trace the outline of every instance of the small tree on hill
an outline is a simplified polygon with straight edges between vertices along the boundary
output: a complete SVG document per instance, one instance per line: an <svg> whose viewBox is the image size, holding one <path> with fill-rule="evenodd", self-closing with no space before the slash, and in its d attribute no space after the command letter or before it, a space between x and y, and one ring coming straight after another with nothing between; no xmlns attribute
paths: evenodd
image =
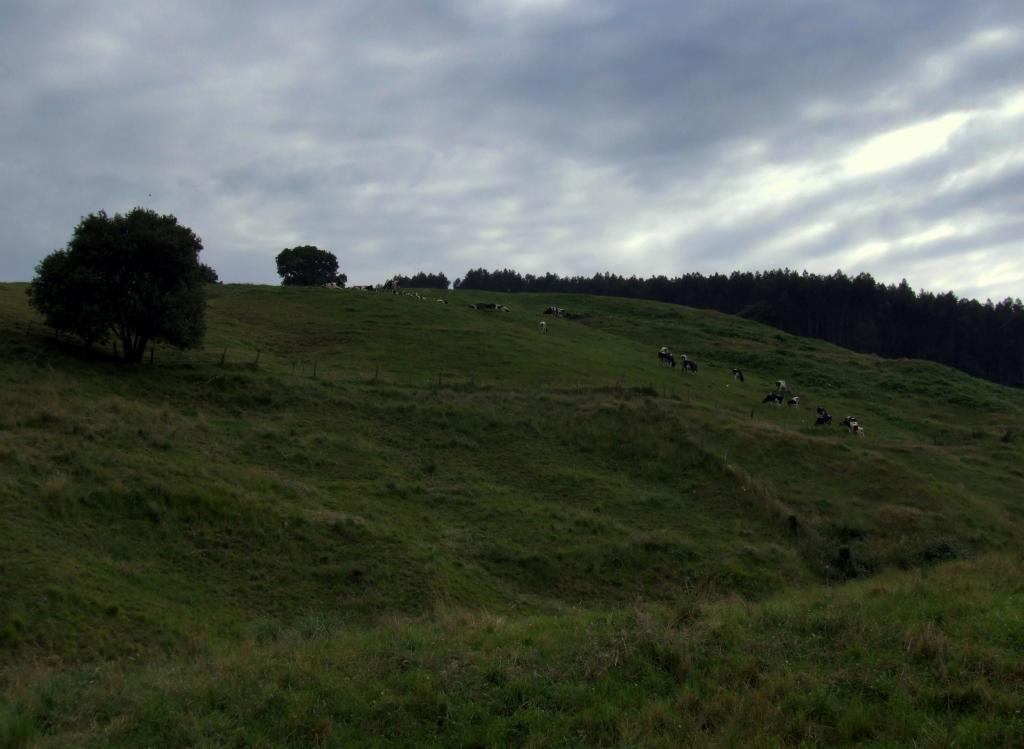
<svg viewBox="0 0 1024 749"><path fill-rule="evenodd" d="M46 325L78 335L88 347L113 337L120 342L124 360L140 361L149 341L159 340L182 349L200 345L204 334L205 292L197 254L203 249L199 238L172 215L160 215L149 209L136 208L124 215L90 214L78 224L67 247L48 256L36 267L36 275L28 290L30 305L46 317Z"/></svg>
<svg viewBox="0 0 1024 749"><path fill-rule="evenodd" d="M332 253L313 246L306 245L285 249L276 257L277 271L284 285L319 286L330 283L336 283L343 286L347 280L347 275L338 273L338 260Z"/></svg>

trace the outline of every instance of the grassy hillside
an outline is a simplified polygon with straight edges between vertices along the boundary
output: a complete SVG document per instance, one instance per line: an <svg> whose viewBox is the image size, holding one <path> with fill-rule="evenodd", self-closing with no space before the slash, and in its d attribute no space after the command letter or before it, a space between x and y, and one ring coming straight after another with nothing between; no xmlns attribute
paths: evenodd
<svg viewBox="0 0 1024 749"><path fill-rule="evenodd" d="M1024 539L1024 395L933 364L866 357L727 316L661 304L591 297L445 293L448 304L352 291L233 286L211 288L206 349L184 353L157 348L152 363L135 368L84 354L32 322L21 284L0 288L0 746L324 746L379 745L830 745L874 740L879 745L1018 745L1024 738L1024 614L1019 550ZM866 438L812 424L818 404L862 420ZM701 363L696 378L657 365L654 353L663 344ZM762 406L763 394L781 377L803 400L799 409ZM552 303L576 314L538 333L539 312ZM474 301L502 301L509 314L471 310ZM731 380L732 366L744 368L746 384Z"/></svg>

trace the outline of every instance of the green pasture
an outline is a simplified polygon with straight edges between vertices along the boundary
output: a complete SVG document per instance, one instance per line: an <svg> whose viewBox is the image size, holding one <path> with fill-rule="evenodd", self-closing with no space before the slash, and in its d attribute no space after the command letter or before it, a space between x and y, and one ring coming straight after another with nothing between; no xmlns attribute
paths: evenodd
<svg viewBox="0 0 1024 749"><path fill-rule="evenodd" d="M425 299L344 290L211 285L205 348L183 352L157 346L141 366L130 366L53 334L27 307L23 284L0 284L0 747L65 746L1017 746L1024 742L1024 588L1020 552L1024 529L1024 395L935 364L865 356L729 316L651 302L583 296L421 291ZM697 377L656 363L662 344L700 363ZM798 409L760 404L779 378L802 398ZM846 414L859 417L867 436L856 438L837 424ZM817 404L835 416L832 427L813 426ZM505 303L508 313L470 309L476 301ZM549 304L569 309L569 320L542 317Z"/></svg>

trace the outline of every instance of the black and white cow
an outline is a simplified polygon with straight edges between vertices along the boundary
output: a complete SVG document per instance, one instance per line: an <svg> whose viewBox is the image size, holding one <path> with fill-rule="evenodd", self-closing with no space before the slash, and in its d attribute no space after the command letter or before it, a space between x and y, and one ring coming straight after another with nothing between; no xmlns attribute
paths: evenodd
<svg viewBox="0 0 1024 749"><path fill-rule="evenodd" d="M819 406L816 407L817 417L815 425L828 425L832 423L832 417L825 408Z"/></svg>
<svg viewBox="0 0 1024 749"><path fill-rule="evenodd" d="M798 407L800 404L800 396L794 396L788 400L788 405L792 407Z"/></svg>
<svg viewBox="0 0 1024 749"><path fill-rule="evenodd" d="M768 393L767 393L762 402L763 404L767 403L772 404L777 406L781 406L785 398L779 393L773 391Z"/></svg>
<svg viewBox="0 0 1024 749"><path fill-rule="evenodd" d="M861 426L856 418L848 415L841 423L844 426L846 426L850 433L863 437L864 435L864 430Z"/></svg>
<svg viewBox="0 0 1024 749"><path fill-rule="evenodd" d="M485 302L480 302L478 303L474 303L469 305L470 308L478 310L489 310L494 311L509 312L510 308L502 304Z"/></svg>
<svg viewBox="0 0 1024 749"><path fill-rule="evenodd" d="M544 310L543 315L551 315L555 317L563 317L567 314L565 309L553 306L549 306Z"/></svg>
<svg viewBox="0 0 1024 749"><path fill-rule="evenodd" d="M663 347L657 352L659 363L670 365L674 369L676 365L676 360L673 354L669 351L667 347Z"/></svg>
<svg viewBox="0 0 1024 749"><path fill-rule="evenodd" d="M736 381L743 383L744 381L744 377L742 371L738 368L734 368L730 371L732 371L732 375Z"/></svg>
<svg viewBox="0 0 1024 749"><path fill-rule="evenodd" d="M698 372L698 366L696 362L687 358L684 354L682 357L682 362L683 372L687 372L696 376Z"/></svg>

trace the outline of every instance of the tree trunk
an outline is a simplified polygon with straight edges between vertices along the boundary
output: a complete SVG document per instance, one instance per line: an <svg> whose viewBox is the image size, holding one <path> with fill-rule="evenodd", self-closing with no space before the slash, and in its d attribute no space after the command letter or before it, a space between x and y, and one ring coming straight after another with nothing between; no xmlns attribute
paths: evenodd
<svg viewBox="0 0 1024 749"><path fill-rule="evenodd" d="M133 339L130 335L122 338L123 354L123 358L125 362L140 363L142 360L148 341L143 338Z"/></svg>

